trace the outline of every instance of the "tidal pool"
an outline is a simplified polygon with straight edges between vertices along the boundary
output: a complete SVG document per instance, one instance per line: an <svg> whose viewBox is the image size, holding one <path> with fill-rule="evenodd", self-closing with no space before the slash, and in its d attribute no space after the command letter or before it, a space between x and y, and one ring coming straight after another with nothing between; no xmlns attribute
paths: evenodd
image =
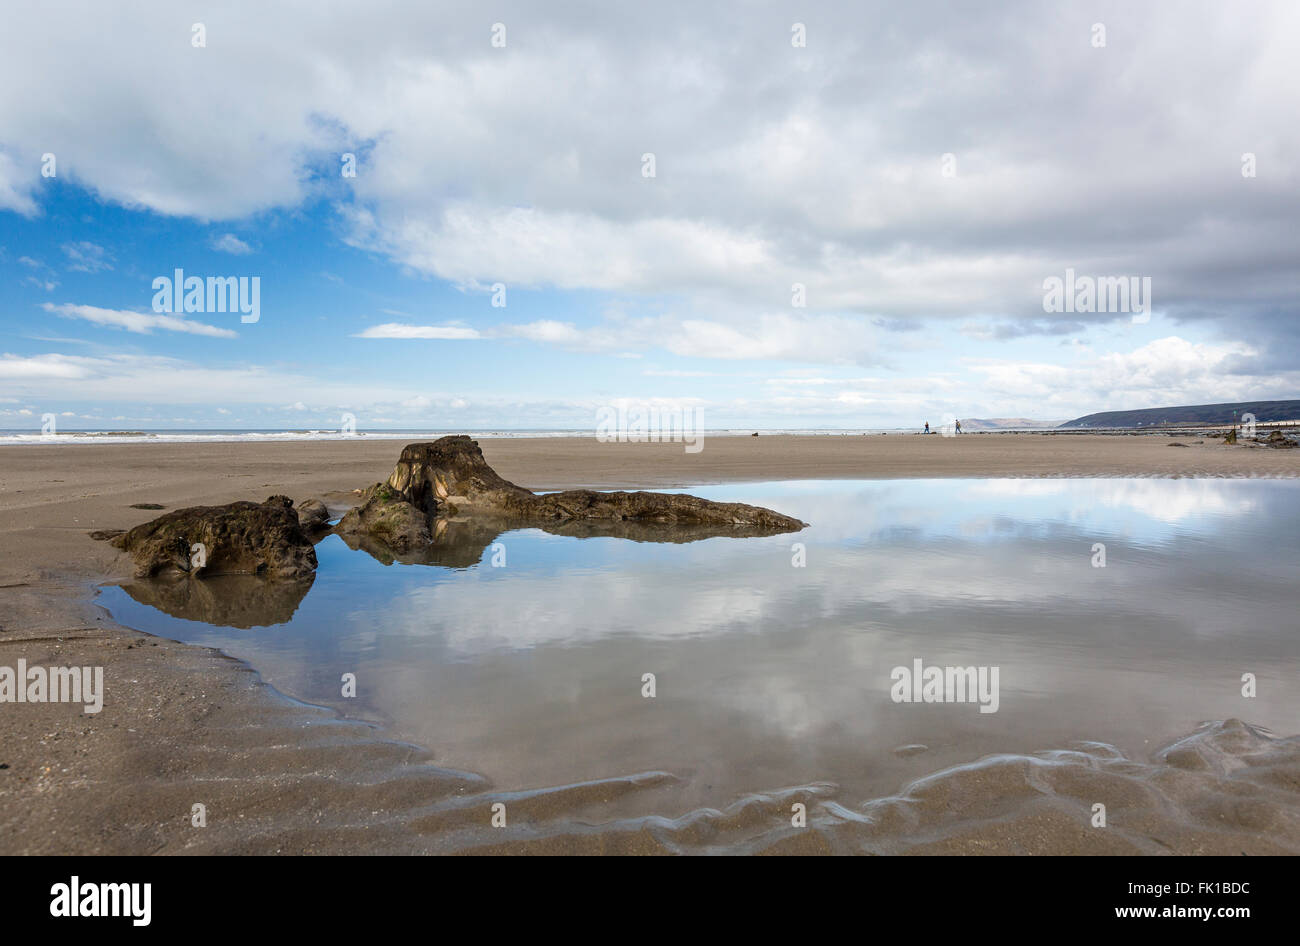
<svg viewBox="0 0 1300 946"><path fill-rule="evenodd" d="M1287 736L1300 731L1299 483L1285 480L1029 479L824 481L721 485L688 490L706 498L762 504L811 523L802 533L766 537L652 541L463 528L420 564L385 563L330 536L319 543L316 580L289 587L244 578L104 587L99 600L120 623L162 636L215 647L254 666L266 681L291 696L384 724L392 735L430 747L445 766L484 773L502 790L535 788L648 771L678 774L671 807L721 806L744 793L831 781L847 799L888 795L910 779L993 753L1021 753L1098 739L1138 759L1208 719L1237 717ZM892 672L920 660L925 666L998 668L997 711L981 712L978 703L896 702ZM344 675L355 674L356 697L343 697ZM1246 674L1253 675L1255 696L1242 695Z"/></svg>

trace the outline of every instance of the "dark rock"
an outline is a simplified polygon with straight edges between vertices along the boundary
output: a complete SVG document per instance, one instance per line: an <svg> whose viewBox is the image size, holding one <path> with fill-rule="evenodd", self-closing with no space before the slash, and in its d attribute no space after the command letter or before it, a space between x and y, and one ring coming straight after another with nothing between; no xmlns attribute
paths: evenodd
<svg viewBox="0 0 1300 946"><path fill-rule="evenodd" d="M133 504L128 508L144 510L161 510L165 508L164 505L155 503L136 503L138 504Z"/></svg>
<svg viewBox="0 0 1300 946"><path fill-rule="evenodd" d="M335 530L338 535L365 537L378 541L382 546L402 554L425 546L431 541L430 516L405 499L404 495L383 482L363 493L363 502L346 513Z"/></svg>
<svg viewBox="0 0 1300 946"><path fill-rule="evenodd" d="M240 574L279 578L298 578L313 574L317 564L313 543L301 526L290 498L272 495L265 503L236 502L220 506L194 507L173 511L111 539L114 545L131 554L137 566L137 578L152 577L161 573L184 574L194 576Z"/></svg>
<svg viewBox="0 0 1300 946"><path fill-rule="evenodd" d="M799 531L807 524L767 509L739 503L720 503L685 495L642 492L575 490L539 495L503 479L487 464L476 441L462 434L405 447L389 480L362 492L362 503L347 513L336 528L338 535L367 536L400 553L419 549L431 543L438 522L459 515L494 518L524 525L556 525L593 520L612 525L634 523L680 526L717 535L772 534Z"/></svg>
<svg viewBox="0 0 1300 946"><path fill-rule="evenodd" d="M317 499L312 498L301 501L297 507L299 522L303 528L310 531L326 527L329 519L329 512L324 503Z"/></svg>
<svg viewBox="0 0 1300 946"><path fill-rule="evenodd" d="M1274 430L1269 434L1267 438L1262 438L1261 442L1275 448L1293 448L1299 446L1296 442L1278 430Z"/></svg>

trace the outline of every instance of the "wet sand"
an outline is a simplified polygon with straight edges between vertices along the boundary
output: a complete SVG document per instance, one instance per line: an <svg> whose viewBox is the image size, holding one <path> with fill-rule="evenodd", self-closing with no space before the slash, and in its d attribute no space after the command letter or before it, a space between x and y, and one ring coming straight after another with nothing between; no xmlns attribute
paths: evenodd
<svg viewBox="0 0 1300 946"><path fill-rule="evenodd" d="M290 700L260 683L254 671L213 651L150 637L113 624L91 600L96 584L130 577L126 556L86 535L93 529L127 528L158 514L130 506L152 502L168 508L287 494L297 500L317 495L340 513L358 489L388 475L402 442L360 439L351 442L19 446L0 450L0 665L103 665L107 695L103 711L92 716L66 704L0 704L0 829L12 853L306 853L512 851L661 853L695 851L985 853L1300 853L1300 739L1274 739L1235 721L1209 727L1168 752L1130 761L1102 746L995 759L934 774L882 801L845 798L829 785L796 786L743 798L725 810L674 811L671 773L643 773L597 783L495 794L489 777L437 769L435 751L392 742L375 729ZM888 477L1102 476L1300 476L1300 452L1160 435L1135 436L970 434L959 437L716 437L693 455L677 444L600 444L592 440L483 440L484 456L504 477L535 489L667 487L744 480ZM580 824L582 810L637 792L654 795L653 816L594 828ZM1100 796L1109 800L1107 830L1091 828L1092 806ZM808 828L791 828L791 805L807 804ZM507 803L507 827L490 828L491 805ZM192 805L206 805L207 827L191 826Z"/></svg>

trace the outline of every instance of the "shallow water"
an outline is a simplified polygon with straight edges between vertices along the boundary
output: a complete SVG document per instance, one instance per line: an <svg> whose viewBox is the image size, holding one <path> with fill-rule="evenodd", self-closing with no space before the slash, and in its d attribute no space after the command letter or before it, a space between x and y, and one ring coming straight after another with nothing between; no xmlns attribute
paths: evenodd
<svg viewBox="0 0 1300 946"><path fill-rule="evenodd" d="M722 806L749 792L831 781L847 803L893 792L912 779L993 753L1023 753L1097 739L1140 759L1206 720L1237 717L1286 735L1300 730L1300 645L1295 574L1300 555L1300 483L1274 480L1085 480L806 481L701 487L697 496L765 505L812 523L797 535L674 543L562 536L527 528L498 535L468 530L424 564L385 564L331 536L319 544L316 581L286 588L243 578L105 588L99 600L120 622L155 634L219 648L254 665L268 682L292 696L387 724L395 735L433 748L441 765L485 773L500 790L535 788L656 770L682 777L670 790L609 803L593 815L674 814L703 805ZM899 703L891 699L892 669L924 665L998 667L998 711L984 714L976 703ZM356 674L357 697L343 698L341 677ZM1241 695L1246 672L1257 677L1257 696ZM642 696L646 673L655 674L655 698ZM1096 542L1105 545L1106 566L1094 568Z"/></svg>

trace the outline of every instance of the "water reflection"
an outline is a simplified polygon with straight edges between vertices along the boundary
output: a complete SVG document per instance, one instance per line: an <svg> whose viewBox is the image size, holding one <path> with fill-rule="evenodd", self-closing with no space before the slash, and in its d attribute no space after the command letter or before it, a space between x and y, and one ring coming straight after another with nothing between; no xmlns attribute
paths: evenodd
<svg viewBox="0 0 1300 946"><path fill-rule="evenodd" d="M149 606L175 618L217 626L245 629L290 622L315 580L314 575L294 580L273 580L254 576L224 575L197 580L184 577L132 581L121 587L137 603Z"/></svg>
<svg viewBox="0 0 1300 946"><path fill-rule="evenodd" d="M358 555L335 536L320 543L317 582L290 614L269 615L275 633L253 635L216 628L218 610L179 610L130 588L105 590L103 600L120 621L153 632L219 647L254 664L269 681L295 696L386 721L402 736L433 747L445 764L484 772L505 788L547 785L659 769L687 777L673 804L723 804L740 792L829 780L865 797L892 791L908 779L992 752L1026 752L1083 739L1101 739L1137 755L1209 718L1242 717L1289 734L1296 729L1300 699L1291 683L1300 668L1294 575L1300 552L1299 484L1284 481L1066 480L953 481L947 480L732 485L691 490L709 498L769 505L813 524L801 534L744 539L698 537L677 545L633 532L576 535L482 524L453 524L422 565L388 567L391 557ZM889 698L890 670L920 658L928 664L1000 666L1001 709L986 716L970 705L894 704ZM357 673L358 699L339 698L340 674ZM1243 699L1240 679L1245 671L1258 675L1258 697ZM640 695L644 673L656 674L656 698ZM1106 568L1093 567L1095 544L1106 545ZM926 745L925 752L894 753L909 743Z"/></svg>
<svg viewBox="0 0 1300 946"><path fill-rule="evenodd" d="M723 526L705 523L671 523L650 521L595 519L540 523L533 519L516 520L489 516L477 516L435 520L432 541L427 547L404 553L394 551L381 541L365 535L340 535L341 539L352 549L364 551L385 566L397 563L459 568L468 568L479 563L487 549L494 545L501 536L514 531L533 529L549 534L581 539L610 538L640 542L683 544L721 537L736 539L771 535L773 530L747 526Z"/></svg>

